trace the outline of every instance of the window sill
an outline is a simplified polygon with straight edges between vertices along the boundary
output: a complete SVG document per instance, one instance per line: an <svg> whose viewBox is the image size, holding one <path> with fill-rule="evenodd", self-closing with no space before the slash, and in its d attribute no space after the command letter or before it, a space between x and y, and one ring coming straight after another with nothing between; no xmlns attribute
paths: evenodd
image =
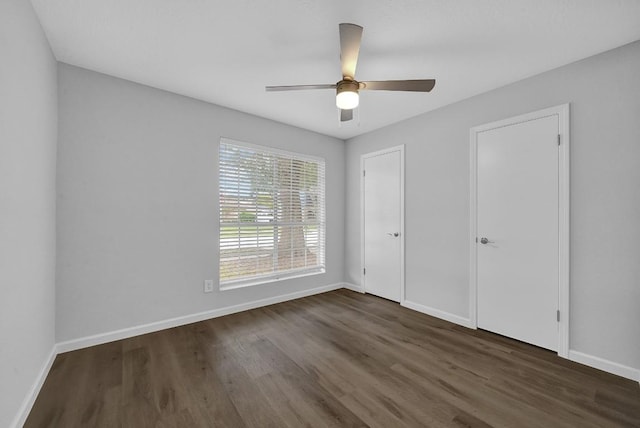
<svg viewBox="0 0 640 428"><path fill-rule="evenodd" d="M312 276L325 273L326 269L323 267L308 271L303 271L293 272L275 277L259 278L235 281L224 284L220 284L219 289L221 291L225 291L254 286L283 281L286 280Z"/></svg>

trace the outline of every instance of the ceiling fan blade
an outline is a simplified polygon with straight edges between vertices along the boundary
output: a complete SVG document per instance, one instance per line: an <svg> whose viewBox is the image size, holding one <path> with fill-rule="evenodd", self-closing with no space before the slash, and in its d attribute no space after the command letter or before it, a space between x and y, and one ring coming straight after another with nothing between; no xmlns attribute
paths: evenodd
<svg viewBox="0 0 640 428"><path fill-rule="evenodd" d="M343 78L347 77L354 79L360 46L363 28L357 25L348 23L339 23L340 43L340 54Z"/></svg>
<svg viewBox="0 0 640 428"><path fill-rule="evenodd" d="M360 82L361 86L360 90L376 90L399 91L405 91L428 92L432 90L436 83L435 79L422 79L418 80L403 80L381 81L364 81Z"/></svg>
<svg viewBox="0 0 640 428"><path fill-rule="evenodd" d="M353 110L346 110L342 109L341 112L340 117L340 121L342 122L349 121L353 119Z"/></svg>
<svg viewBox="0 0 640 428"><path fill-rule="evenodd" d="M265 86L266 91L279 91L302 90L325 89L336 89L337 85L335 84L319 84L315 85L300 85L278 86Z"/></svg>

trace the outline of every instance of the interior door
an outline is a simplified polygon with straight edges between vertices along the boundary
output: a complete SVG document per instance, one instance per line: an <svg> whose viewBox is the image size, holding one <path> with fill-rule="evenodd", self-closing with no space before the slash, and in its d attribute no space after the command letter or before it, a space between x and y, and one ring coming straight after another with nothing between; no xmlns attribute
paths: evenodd
<svg viewBox="0 0 640 428"><path fill-rule="evenodd" d="M477 315L478 327L552 350L558 350L558 328L556 313L558 309L559 233L559 161L558 146L559 120L557 115L544 117L480 132L477 137Z"/></svg>
<svg viewBox="0 0 640 428"><path fill-rule="evenodd" d="M403 153L402 148L393 150L363 155L363 262L364 291L387 299L399 302L401 297L402 277L402 260L401 247L403 240L401 228L402 200L401 196L402 186L402 167Z"/></svg>

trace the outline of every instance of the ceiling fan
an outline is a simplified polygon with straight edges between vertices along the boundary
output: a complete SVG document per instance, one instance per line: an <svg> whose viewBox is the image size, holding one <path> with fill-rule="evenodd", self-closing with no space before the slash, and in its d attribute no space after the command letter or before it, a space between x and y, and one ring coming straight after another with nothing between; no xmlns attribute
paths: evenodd
<svg viewBox="0 0 640 428"><path fill-rule="evenodd" d="M342 122L353 120L353 109L359 105L359 90L368 90L404 91L423 92L430 92L435 85L435 79L403 80L371 81L355 81L355 73L361 41L363 28L355 24L347 23L340 23L339 27L340 41L340 54L342 73L342 80L334 84L275 86L266 86L266 91L277 91L323 89L336 89L336 105L341 111L340 118Z"/></svg>

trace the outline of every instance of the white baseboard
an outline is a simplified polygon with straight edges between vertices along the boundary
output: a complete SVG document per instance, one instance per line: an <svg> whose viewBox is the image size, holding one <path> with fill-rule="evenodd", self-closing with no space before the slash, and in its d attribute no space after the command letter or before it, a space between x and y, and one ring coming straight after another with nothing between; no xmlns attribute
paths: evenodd
<svg viewBox="0 0 640 428"><path fill-rule="evenodd" d="M416 303L406 300L404 300L401 305L410 309L451 322L465 327L475 329L476 326L472 324L471 320L451 313Z"/></svg>
<svg viewBox="0 0 640 428"><path fill-rule="evenodd" d="M569 350L569 360L583 364L595 368L626 378L639 382L640 382L640 369L638 369L627 366L594 356L573 350Z"/></svg>
<svg viewBox="0 0 640 428"><path fill-rule="evenodd" d="M62 353L132 337L205 320L253 309L295 299L309 296L343 288L343 282L301 291L235 305L159 321L90 336L58 343L57 348L58 353Z"/></svg>
<svg viewBox="0 0 640 428"><path fill-rule="evenodd" d="M343 283L343 288L353 291L365 294L365 290L362 286L349 283Z"/></svg>
<svg viewBox="0 0 640 428"><path fill-rule="evenodd" d="M57 347L55 344L41 368L32 386L29 390L14 420L10 426L12 428L19 428L23 426L47 377L57 354Z"/></svg>

